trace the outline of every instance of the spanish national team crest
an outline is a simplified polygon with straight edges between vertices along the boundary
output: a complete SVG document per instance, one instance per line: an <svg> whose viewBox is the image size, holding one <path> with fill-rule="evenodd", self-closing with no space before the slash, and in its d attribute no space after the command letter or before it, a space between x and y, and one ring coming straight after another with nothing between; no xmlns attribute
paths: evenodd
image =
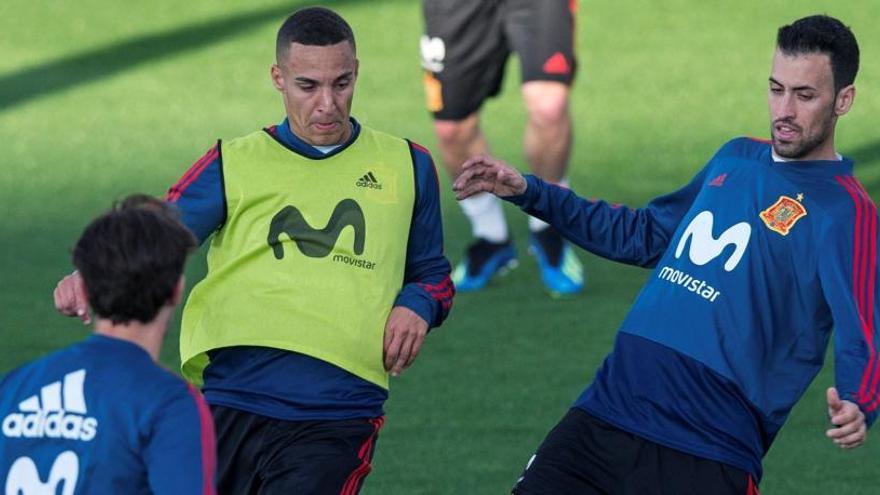
<svg viewBox="0 0 880 495"><path fill-rule="evenodd" d="M807 211L799 201L783 195L772 206L761 212L759 216L768 228L784 236L788 234L794 225L799 219L807 214ZM803 198L799 193L798 198Z"/></svg>

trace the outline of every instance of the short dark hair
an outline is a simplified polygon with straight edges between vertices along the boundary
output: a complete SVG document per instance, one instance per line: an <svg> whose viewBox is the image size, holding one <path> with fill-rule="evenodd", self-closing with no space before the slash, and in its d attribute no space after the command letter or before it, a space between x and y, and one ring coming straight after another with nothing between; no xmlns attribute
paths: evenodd
<svg viewBox="0 0 880 495"><path fill-rule="evenodd" d="M145 323L154 320L159 311L173 296L176 285L182 274L186 257L197 245L194 235L178 220L176 210L166 203L150 196L137 194L114 204L111 210L92 221L84 230L73 251L73 263L82 277L87 291L89 304L96 315L117 324L135 320Z"/></svg>
<svg viewBox="0 0 880 495"><path fill-rule="evenodd" d="M792 24L780 27L777 36L777 48L785 54L794 55L813 53L823 53L829 55L834 82L835 95L842 88L853 84L859 67L859 48L855 37L851 30L838 19L825 15L814 15L797 20Z"/></svg>
<svg viewBox="0 0 880 495"><path fill-rule="evenodd" d="M349 24L338 13L323 7L308 7L295 12L286 19L278 31L276 42L276 59L279 64L284 60L291 44L296 43L309 46L324 46L333 45L345 41L349 42L353 52L357 51L353 32Z"/></svg>

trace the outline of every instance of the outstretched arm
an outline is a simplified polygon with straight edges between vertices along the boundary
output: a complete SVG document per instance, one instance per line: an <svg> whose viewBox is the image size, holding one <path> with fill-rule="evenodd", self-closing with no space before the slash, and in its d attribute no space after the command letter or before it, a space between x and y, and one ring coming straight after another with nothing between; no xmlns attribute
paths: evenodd
<svg viewBox="0 0 880 495"><path fill-rule="evenodd" d="M478 155L467 160L462 166L462 171L454 182L453 187L457 200L462 200L482 192L488 192L500 197L506 197L525 194L527 186L525 179L517 170L502 161L487 155Z"/></svg>
<svg viewBox="0 0 880 495"><path fill-rule="evenodd" d="M657 198L643 208L632 209L598 200L586 200L567 189L547 183L534 176L523 176L510 166L499 160L483 155L468 160L463 166L463 171L453 185L457 199L463 199L480 192L489 192L515 204L527 213L549 223L571 242L595 254L612 260L640 266L652 267L658 262L668 246L679 224L703 186L708 165L685 187L675 192Z"/></svg>
<svg viewBox="0 0 880 495"><path fill-rule="evenodd" d="M200 243L204 241L225 222L226 215L224 193L222 183L222 165L220 155L220 147L219 143L210 149L187 170L178 182L169 189L166 200L177 207L180 212L182 221L197 237ZM75 270L58 282L53 294L55 307L62 315L79 317L85 325L91 322L86 289L80 274Z"/></svg>

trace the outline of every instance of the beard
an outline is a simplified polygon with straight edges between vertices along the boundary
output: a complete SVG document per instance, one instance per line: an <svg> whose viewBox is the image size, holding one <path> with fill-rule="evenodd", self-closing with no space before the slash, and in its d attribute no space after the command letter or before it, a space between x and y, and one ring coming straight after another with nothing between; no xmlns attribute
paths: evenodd
<svg viewBox="0 0 880 495"><path fill-rule="evenodd" d="M771 124L772 147L775 153L782 158L798 160L806 156L822 145L830 138L834 125L834 115L832 106L827 117L818 123L818 127L811 134L803 134L803 128L799 126L796 127L802 132L797 139L783 143L778 140L774 131L775 123ZM796 126L793 122L787 121L780 121L777 123L784 123L792 126Z"/></svg>

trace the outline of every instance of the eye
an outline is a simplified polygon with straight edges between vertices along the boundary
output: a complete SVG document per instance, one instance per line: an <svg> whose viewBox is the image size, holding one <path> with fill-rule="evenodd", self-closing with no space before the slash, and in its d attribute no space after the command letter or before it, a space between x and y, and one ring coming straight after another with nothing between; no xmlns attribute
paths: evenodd
<svg viewBox="0 0 880 495"><path fill-rule="evenodd" d="M783 89L780 87L772 87L771 85L770 90L770 92L776 95L779 95L783 93Z"/></svg>
<svg viewBox="0 0 880 495"><path fill-rule="evenodd" d="M813 100L816 96L814 94L810 93L799 93L798 95L798 99L802 101L809 101Z"/></svg>

